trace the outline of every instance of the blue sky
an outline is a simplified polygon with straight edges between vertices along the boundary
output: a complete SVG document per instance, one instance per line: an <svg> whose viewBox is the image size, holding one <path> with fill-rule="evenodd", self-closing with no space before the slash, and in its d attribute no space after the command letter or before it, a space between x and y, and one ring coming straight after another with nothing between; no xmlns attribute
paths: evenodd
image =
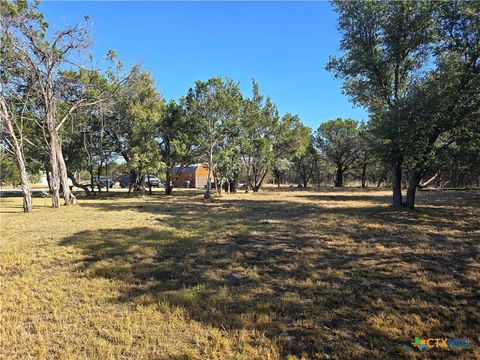
<svg viewBox="0 0 480 360"><path fill-rule="evenodd" d="M204 80L216 75L227 76L240 82L243 93L248 96L251 92L251 78L258 79L263 94L268 94L277 105L281 114L288 112L299 114L303 122L316 130L322 121L337 117L351 117L358 120L367 119L366 111L362 108L354 108L347 98L341 91L342 82L324 69L330 55L337 54L340 38L336 28L336 16L328 2L137 2L123 1L83 2L56 1L42 3L40 9L53 27L59 27L66 23L73 24L83 20L84 15L90 15L94 41L93 53L96 58L103 58L109 49L114 49L124 64L131 65L138 62L154 76L161 94L167 99L176 99L185 94L198 78Z"/></svg>

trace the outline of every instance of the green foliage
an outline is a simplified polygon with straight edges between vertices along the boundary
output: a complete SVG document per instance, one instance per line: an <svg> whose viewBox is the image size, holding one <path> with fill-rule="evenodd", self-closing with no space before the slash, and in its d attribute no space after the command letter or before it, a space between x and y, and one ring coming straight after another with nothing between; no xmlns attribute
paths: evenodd
<svg viewBox="0 0 480 360"><path fill-rule="evenodd" d="M301 157L306 153L311 140L311 129L302 124L299 116L286 113L280 120L275 130L275 135L273 139L273 151L274 155L272 168L273 167L274 176L279 184L283 176L294 158Z"/></svg>
<svg viewBox="0 0 480 360"><path fill-rule="evenodd" d="M163 159L168 165L173 167L176 164L188 165L194 162L199 153L199 138L201 129L198 123L191 121L187 116L184 106L178 104L172 99L168 104L164 105L161 118L158 124L158 142Z"/></svg>
<svg viewBox="0 0 480 360"><path fill-rule="evenodd" d="M394 205L399 206L401 202L401 185L402 169L410 176L409 206L413 207L414 191L420 180L425 174L438 166L442 149L454 143L455 130L471 120L479 108L479 97L480 20L478 16L478 3L457 1L444 2L418 1L384 2L350 2L336 1L334 6L339 15L339 27L342 34L341 48L343 55L338 58L332 57L326 68L334 71L336 76L344 79L344 90L355 103L367 107L371 114L369 128L371 133L372 145L379 157L392 165L394 196Z"/></svg>
<svg viewBox="0 0 480 360"><path fill-rule="evenodd" d="M109 115L105 119L105 134L114 150L123 157L131 172L135 172L138 181L146 172L157 172L161 166L161 155L156 139L163 108L163 101L157 91L151 75L136 66L132 70L126 80L116 89L115 96Z"/></svg>
<svg viewBox="0 0 480 360"><path fill-rule="evenodd" d="M191 120L187 115L184 104L178 104L172 99L168 104L164 105L160 120L157 125L157 133L156 140L158 144L162 159L165 164L166 191L167 195L171 192L170 183L175 181L175 179L169 180L174 166L187 166L195 162L198 157L202 154L202 150L200 146L200 138L202 129L199 123Z"/></svg>
<svg viewBox="0 0 480 360"><path fill-rule="evenodd" d="M20 177L20 173L17 165L14 158L10 156L3 151L0 154L0 184L5 185L18 185L21 181Z"/></svg>
<svg viewBox="0 0 480 360"><path fill-rule="evenodd" d="M480 120L475 122L469 122L457 130L458 134L454 136L455 141L452 145L441 150L439 157L439 163L437 169L445 175L440 179L443 186L456 187L474 186L479 187L480 173Z"/></svg>
<svg viewBox="0 0 480 360"><path fill-rule="evenodd" d="M405 149L402 135L406 125L401 113L402 106L409 97L418 77L428 67L430 56L430 46L434 38L433 2L421 2L413 1L383 2L357 1L353 2L334 1L334 7L339 15L338 25L342 36L341 44L342 56L338 58L332 57L326 68L335 72L336 76L344 79L344 92L357 104L365 106L371 114L372 130L378 140L379 152L392 167L393 206L398 208L402 203L401 183ZM340 175L337 170L337 185Z"/></svg>
<svg viewBox="0 0 480 360"><path fill-rule="evenodd" d="M464 3L453 2L442 4L438 10L439 24L437 29L439 38L435 66L418 84L408 103L407 109L415 109L413 113L404 115L408 122L405 131L405 151L409 172L420 177L429 171L441 167L446 148L464 140L468 129L473 129L479 121L480 99L480 21L478 13L474 14L472 3Z"/></svg>
<svg viewBox="0 0 480 360"><path fill-rule="evenodd" d="M219 77L215 77L205 81L196 81L195 89L190 89L184 101L186 106L187 115L191 121L197 123L200 130L199 144L204 149L204 153L209 166L209 171L211 171L220 179L225 179L228 174L220 174L218 166L218 161L222 160L222 166L223 170L233 167L233 164L226 164L225 161L230 158L229 152L226 148L228 142L227 139L231 137L233 131L238 120L239 111L242 99L238 84L230 79L223 79ZM206 197L210 197L210 178L207 183Z"/></svg>
<svg viewBox="0 0 480 360"><path fill-rule="evenodd" d="M243 101L241 117L241 133L240 131L241 152L245 163L247 175L247 181L252 189L258 190L271 168L274 158L274 151L273 147L276 127L278 126L279 120L278 110L269 97L265 98L260 93L258 84L254 79L253 83L252 98L248 98Z"/></svg>
<svg viewBox="0 0 480 360"><path fill-rule="evenodd" d="M344 119L339 118L327 121L321 124L316 135L316 141L317 145L321 150L323 155L333 164L337 167L337 173L341 176L355 165L360 156L361 150L360 135L358 122L352 119ZM340 181L343 179L336 179Z"/></svg>
<svg viewBox="0 0 480 360"><path fill-rule="evenodd" d="M239 147L235 145L237 145L237 138L233 138L231 142L226 143L216 155L215 160L217 172L217 180L222 188L225 183L235 184L238 180L239 175L243 169L243 165L242 161Z"/></svg>
<svg viewBox="0 0 480 360"><path fill-rule="evenodd" d="M238 85L233 80L229 79L224 80L219 77L208 79L206 82L198 80L195 84L195 89L190 89L185 99L186 110L191 121L197 122L201 132L201 138L202 146L208 151L210 147L215 148L221 141L225 134L225 130L229 121L236 117L239 109L241 96Z"/></svg>
<svg viewBox="0 0 480 360"><path fill-rule="evenodd" d="M295 170L296 180L300 183L306 188L308 186L310 179L315 179L319 185L320 181L320 176L321 158L319 153L315 145L315 138L311 135L309 139L308 145L304 152L295 156L292 161L294 172Z"/></svg>

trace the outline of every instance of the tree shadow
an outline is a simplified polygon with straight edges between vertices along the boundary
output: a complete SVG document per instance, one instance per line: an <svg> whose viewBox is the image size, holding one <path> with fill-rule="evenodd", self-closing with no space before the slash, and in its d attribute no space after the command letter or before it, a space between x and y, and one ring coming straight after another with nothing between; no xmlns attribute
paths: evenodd
<svg viewBox="0 0 480 360"><path fill-rule="evenodd" d="M347 193L349 194L330 192L325 194L313 194L299 195L309 200L318 201L323 201L346 202L353 202L358 201L378 203L384 204L388 204L391 197L386 195L381 195L381 196L373 194L372 196L370 192L359 193L357 194Z"/></svg>
<svg viewBox="0 0 480 360"><path fill-rule="evenodd" d="M150 226L82 231L62 240L62 245L79 247L86 256L77 268L88 276L103 277L124 281L125 287L117 301L147 304L161 302L184 309L193 320L227 330L261 330L279 346L282 356L305 354L312 358L323 353L339 358L395 358L407 356L402 345L408 344L414 336L433 336L470 337L474 342L480 326L478 307L478 238L479 225L474 219L479 212L470 198L462 198L464 207L447 205L439 200L433 207L420 207L414 211L396 211L386 206L375 205L367 207L321 207L315 195L307 196L311 203L240 199L224 199L208 205L195 198L178 198L173 201L153 201L146 204L97 202L83 205L110 211L132 209L149 214ZM427 358L446 358L450 353L434 351L427 354ZM453 321L455 316L464 322Z"/></svg>

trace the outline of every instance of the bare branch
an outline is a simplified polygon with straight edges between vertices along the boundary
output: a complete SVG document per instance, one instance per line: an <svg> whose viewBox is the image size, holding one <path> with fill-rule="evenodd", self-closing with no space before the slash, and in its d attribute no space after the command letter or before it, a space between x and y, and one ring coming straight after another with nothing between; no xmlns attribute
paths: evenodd
<svg viewBox="0 0 480 360"><path fill-rule="evenodd" d="M75 110L79 108L84 107L92 106L106 100L102 99L84 103L85 99L82 99L73 105L72 105L68 112L67 112L59 123L56 128L57 132L62 126L68 118Z"/></svg>

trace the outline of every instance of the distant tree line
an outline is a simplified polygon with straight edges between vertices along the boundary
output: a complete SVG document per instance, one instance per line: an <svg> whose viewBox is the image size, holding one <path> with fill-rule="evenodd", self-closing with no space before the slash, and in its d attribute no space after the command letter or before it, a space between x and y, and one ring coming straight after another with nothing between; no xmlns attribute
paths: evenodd
<svg viewBox="0 0 480 360"><path fill-rule="evenodd" d="M85 23L51 32L34 3L0 0L1 41L0 104L2 179L19 179L24 198L24 212L31 211L29 174L47 173L53 207L59 207L62 195L66 206L77 202L68 185L68 178L88 195L95 192L95 179L119 167L130 176L130 192L145 191L145 174L163 174L166 195L173 193L172 185L179 174L172 171L176 165L182 168L198 162L208 163L209 173L205 199L212 197L212 177L216 192L236 190L239 183L244 183L244 190L257 192L269 180L279 185L287 180L303 187L325 183L343 186L346 178L356 180L361 186L389 184L393 191L393 207L404 205L401 187L407 187L406 205L414 208L416 189L432 184L451 186L478 184L480 169L478 157L480 150L479 108L480 96L479 59L480 55L478 5L474 2L335 2L342 39L343 56L331 59L327 67L344 80L344 89L354 102L367 108L370 116L367 123L339 118L323 122L315 132L303 125L298 115L287 113L281 116L271 98L262 94L258 83L253 79L251 96L244 97L234 79L217 77L198 82L180 99L166 102L160 95L151 74L137 66L126 70L113 51L109 51L100 67L88 53L91 44L87 16ZM78 183L76 173L89 173L89 183Z"/></svg>

